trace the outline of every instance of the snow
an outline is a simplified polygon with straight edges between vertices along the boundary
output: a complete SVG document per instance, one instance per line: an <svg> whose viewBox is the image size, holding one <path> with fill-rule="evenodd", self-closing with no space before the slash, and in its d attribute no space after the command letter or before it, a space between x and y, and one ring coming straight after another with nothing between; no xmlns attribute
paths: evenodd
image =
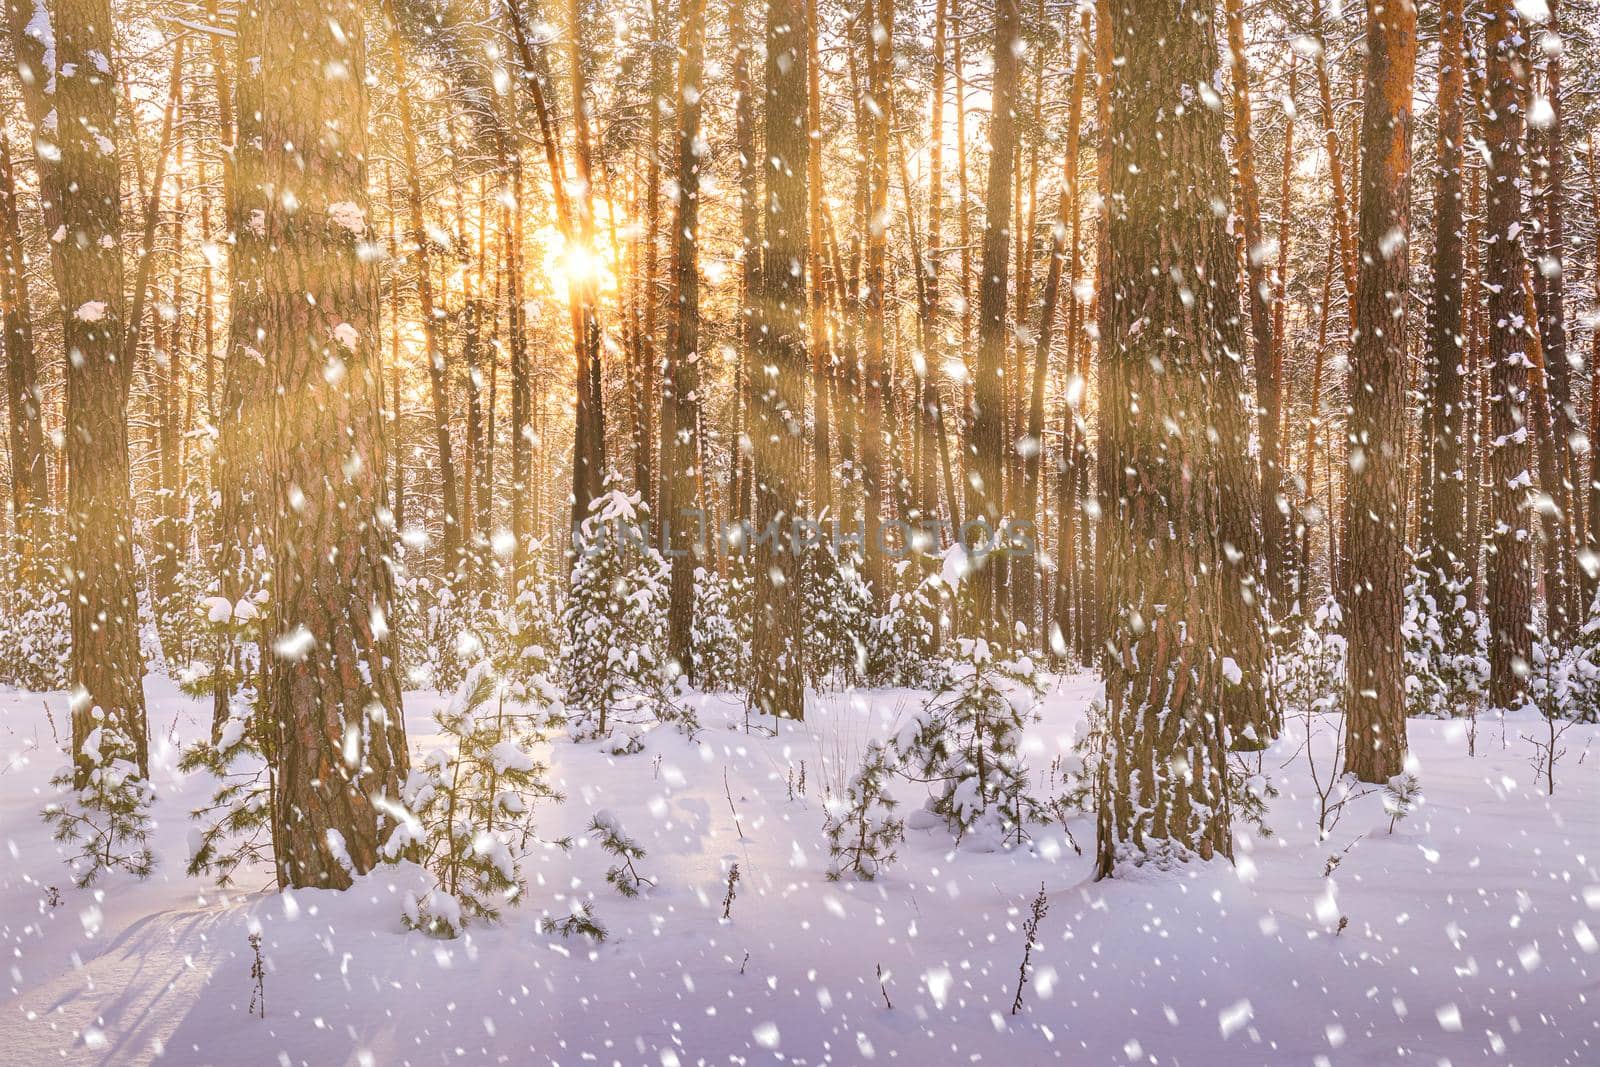
<svg viewBox="0 0 1600 1067"><path fill-rule="evenodd" d="M530 888L499 925L471 925L453 942L404 929L406 912L460 917L460 904L411 863L381 868L345 891L262 892L271 875L261 868L227 893L183 873L191 810L206 801L214 782L176 769L180 748L209 733L212 706L157 675L147 679L159 868L143 883L116 874L94 890L75 890L39 813L60 760L45 707L60 721L65 698L0 688L0 932L7 961L0 978L0 1036L9 1063L555 1064L900 1063L1106 1064L1411 1063L1592 1064L1600 1026L1593 999L1600 972L1600 783L1585 752L1600 726L1572 726L1566 775L1553 798L1536 786L1519 733L1536 720L1480 721L1475 759L1467 757L1464 721L1411 720L1411 744L1427 799L1390 833L1381 790L1351 803L1329 840L1319 842L1301 718L1260 759L1280 793L1269 801L1270 839L1239 831L1237 867L1220 862L1093 882L1093 819L1039 827L1031 849L959 852L939 821L912 819L898 860L871 882L826 882L825 791L854 772L869 740L891 737L922 699L905 689L821 695L774 736L745 732L737 696L692 696L704 727L695 742L668 728L644 733L644 752L621 757L561 740L535 751L568 801L535 809L542 838L573 837L571 851L536 846L524 865ZM1023 746L1040 785L1071 746L1098 685L1072 675L1054 683ZM583 831L598 811L645 847L656 887L648 898L624 899L603 882L609 858ZM610 937L602 945L541 932L539 919L590 898ZM1044 883L1051 907L1038 935L1022 1012L1010 1015L1029 901ZM407 727L419 752L437 749L437 692L406 694ZM261 933L266 1017L249 1015L253 932ZM926 787L898 780L892 787L906 816L916 814ZM729 921L720 920L730 863L741 870ZM791 799L785 782L804 760L810 788ZM1329 854L1343 851L1335 876L1322 875Z"/></svg>
<svg viewBox="0 0 1600 1067"><path fill-rule="evenodd" d="M76 319L83 322L99 322L105 318L108 308L108 303L104 301L87 301L79 306L73 315Z"/></svg>
<svg viewBox="0 0 1600 1067"><path fill-rule="evenodd" d="M367 228L366 213L361 206L351 201L339 201L329 205L328 212L330 218L335 224L357 236L364 234Z"/></svg>

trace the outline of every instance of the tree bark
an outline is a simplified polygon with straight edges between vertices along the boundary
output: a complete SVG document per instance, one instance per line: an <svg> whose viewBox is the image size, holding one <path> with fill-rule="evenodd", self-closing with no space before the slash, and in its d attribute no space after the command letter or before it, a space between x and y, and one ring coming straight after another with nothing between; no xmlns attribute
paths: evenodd
<svg viewBox="0 0 1600 1067"><path fill-rule="evenodd" d="M1487 436L1490 491L1488 593L1491 706L1508 709L1522 706L1532 659L1533 589L1530 532L1526 529L1532 486L1527 428L1531 418L1525 332L1519 323L1525 312L1522 284L1524 257L1519 231L1523 224L1520 179L1524 150L1524 104L1527 81L1526 44L1521 16L1510 0L1491 0L1487 14L1487 78L1490 114L1485 134L1490 153L1487 217L1488 255L1485 283L1489 291L1488 336L1490 415Z"/></svg>
<svg viewBox="0 0 1600 1067"><path fill-rule="evenodd" d="M1413 86L1416 54L1416 10L1410 0L1375 0L1369 15L1366 40L1368 69L1363 120L1358 283L1351 370L1346 559L1350 568L1345 583L1351 594L1346 616L1349 659L1347 669L1346 768L1363 781L1382 782L1401 772L1406 752L1404 636L1402 630L1406 565L1406 365L1405 308L1409 286L1408 238Z"/></svg>
<svg viewBox="0 0 1600 1067"><path fill-rule="evenodd" d="M1463 538L1465 476L1462 458L1464 397L1463 360L1464 197L1464 123L1462 105L1465 58L1462 0L1443 0L1440 10L1440 66L1437 110L1438 134L1436 161L1437 182L1434 207L1435 235L1433 259L1434 298L1429 311L1425 429L1431 436L1432 477L1423 490L1423 546L1434 601L1443 609L1454 603L1453 583L1465 572L1466 547Z"/></svg>
<svg viewBox="0 0 1600 1067"><path fill-rule="evenodd" d="M1099 8L1120 60L1108 90L1110 170L1100 358L1101 488L1109 511L1102 519L1108 630L1100 661L1106 678L1106 751L1100 785L1096 876L1109 877L1120 865L1154 857L1231 855L1230 815L1224 782L1221 598L1227 593L1223 569L1221 443L1211 424L1215 408L1232 401L1218 371L1239 349L1235 246L1214 204L1226 202L1230 186L1220 111L1193 104L1216 81L1218 54L1212 17L1187 10L1182 0L1111 0Z"/></svg>
<svg viewBox="0 0 1600 1067"><path fill-rule="evenodd" d="M1278 432L1281 415L1281 389L1274 354L1271 302L1273 297L1266 242L1261 219L1260 196L1256 173L1251 90L1245 42L1242 0L1226 0L1231 79L1234 88L1232 137L1246 256L1247 298L1256 388L1257 433L1261 561L1269 604L1276 615L1287 606L1286 553L1289 537L1287 500L1283 497Z"/></svg>
<svg viewBox="0 0 1600 1067"><path fill-rule="evenodd" d="M990 158L986 188L978 305L978 347L972 376L973 398L968 445L970 468L965 512L968 526L985 525L985 532L971 536L963 529L969 552L976 550L970 602L978 631L992 634L1000 601L1004 596L994 555L983 556L1000 541L1005 504L1004 496L1006 369L1009 336L1007 314L1012 189L1018 140L1015 109L1019 61L1016 46L1020 33L1020 0L996 0L993 58L994 72L989 130Z"/></svg>
<svg viewBox="0 0 1600 1067"><path fill-rule="evenodd" d="M390 27L390 58L401 123L402 157L405 166L407 202L425 350L433 412L434 434L440 473L443 516L443 530L439 548L448 582L455 587L464 571L462 506L450 429L450 407L445 345L441 344L439 315L435 305L430 259L431 240L424 223L422 186L416 148L417 136L405 57L393 0L384 0L384 11Z"/></svg>
<svg viewBox="0 0 1600 1067"><path fill-rule="evenodd" d="M108 0L61 0L56 9L56 105L60 134L59 188L74 191L60 203L61 223L70 239L53 242L64 327L66 391L67 530L69 535L70 685L87 696L73 701L72 727L76 785L82 788L92 767L83 745L96 726L95 708L126 735L141 777L148 774L148 748L133 550L132 502L130 494L127 409L133 367L126 338L138 325L124 318L120 169L117 153L118 119L112 68L112 16Z"/></svg>
<svg viewBox="0 0 1600 1067"><path fill-rule="evenodd" d="M7 414L19 583L23 590L31 590L43 576L39 555L47 546L48 475L32 318L29 302L15 178L9 140L0 130L0 341L6 357Z"/></svg>
<svg viewBox="0 0 1600 1067"><path fill-rule="evenodd" d="M752 373L751 406L756 521L763 533L757 544L751 707L764 714L799 719L804 713L803 673L798 658L800 624L797 591L798 568L789 534L805 479L804 406L808 369L804 337L806 294L804 272L793 265L804 262L807 250L808 166L811 146L806 125L806 90L809 61L805 42L805 0L768 0L765 74L767 189L756 366L769 369L758 384Z"/></svg>
<svg viewBox="0 0 1600 1067"><path fill-rule="evenodd" d="M398 680L396 641L389 628L393 598L389 532L379 518L386 456L382 422L377 273L358 248L369 234L366 55L361 9L346 0L297 0L261 10L262 174L276 192L261 223L271 254L263 273L260 324L272 395L267 451L272 487L271 539L274 583L269 628L276 660L268 687L268 712L277 729L280 776L276 815L283 831L277 862L281 885L343 888L376 864L389 821L383 807L396 801L408 762Z"/></svg>
<svg viewBox="0 0 1600 1067"><path fill-rule="evenodd" d="M668 539L665 547L671 552L668 627L668 655L693 680L692 633L694 618L694 572L698 555L693 537L671 537L680 533L692 535L710 526L709 516L702 514L694 521L698 467L699 347L698 205L701 158L701 83L704 71L705 0L684 0L680 13L676 189L672 234L672 290L677 298L664 373L667 387L661 410L660 497L659 519Z"/></svg>

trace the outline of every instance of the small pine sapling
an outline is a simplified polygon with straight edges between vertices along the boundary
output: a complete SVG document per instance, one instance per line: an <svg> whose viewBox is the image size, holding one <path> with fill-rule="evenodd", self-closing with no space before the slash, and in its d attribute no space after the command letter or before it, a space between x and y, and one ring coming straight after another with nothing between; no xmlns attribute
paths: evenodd
<svg viewBox="0 0 1600 1067"><path fill-rule="evenodd" d="M635 861L643 859L646 854L645 849L627 835L621 823L613 813L603 810L594 814L588 831L597 841L602 849L619 861L606 871L606 881L625 897L637 897L643 888L655 886L654 880L639 874L634 865Z"/></svg>
<svg viewBox="0 0 1600 1067"><path fill-rule="evenodd" d="M694 575L695 604L691 640L694 684L706 692L727 692L741 689L747 680L754 616L753 592L754 584L748 561L736 556L729 561L727 577L720 575L715 569L697 568Z"/></svg>
<svg viewBox="0 0 1600 1067"><path fill-rule="evenodd" d="M277 837L275 821L276 764L267 754L272 749L268 719L262 712L254 685L242 684L232 688L227 699L228 715L216 737L200 741L185 751L178 765L183 772L206 771L218 781L208 802L190 812L199 825L190 835L189 876L211 875L222 888L231 885L237 871L264 865L275 870L273 843Z"/></svg>
<svg viewBox="0 0 1600 1067"><path fill-rule="evenodd" d="M1385 811L1390 817L1388 832L1392 835L1397 824L1414 811L1422 802L1422 789L1420 779L1410 772L1404 772L1389 779L1383 788L1384 796L1383 806Z"/></svg>
<svg viewBox="0 0 1600 1067"><path fill-rule="evenodd" d="M983 824L993 829L1002 843L1019 844L1027 837L1025 824L1049 817L1048 809L1031 794L1029 775L1020 753L1023 732L1043 691L1043 683L1029 658L1005 659L984 639L963 639L957 642L957 653L943 666L943 679L923 709L902 728L893 743L908 777L936 786L928 806L962 836Z"/></svg>
<svg viewBox="0 0 1600 1067"><path fill-rule="evenodd" d="M151 825L149 808L154 798L154 787L138 773L133 744L120 723L95 706L90 713L96 723L76 755L75 762L52 778L52 785L67 791L64 797L47 805L40 815L53 831L55 840L74 849L68 861L75 885L81 888L91 885L106 871L122 871L142 880L154 870L155 856L148 842Z"/></svg>
<svg viewBox="0 0 1600 1067"><path fill-rule="evenodd" d="M528 750L542 737L543 721L538 711L508 707L503 689L489 664L482 662L470 670L448 706L435 715L440 732L448 741L412 769L400 793L405 815L384 846L388 859L415 859L435 878L434 888L420 901L408 899L404 919L408 926L441 937L456 937L470 920L496 920L502 905L518 900L523 890L519 857L532 835L531 810L534 801L561 797L545 780L546 768L532 758Z"/></svg>
<svg viewBox="0 0 1600 1067"><path fill-rule="evenodd" d="M896 847L904 838L904 823L893 816L896 802L887 792L888 782L895 770L888 753L881 743L873 741L868 744L863 764L852 778L842 799L830 802L825 827L831 860L827 875L830 881L848 877L871 881L896 858Z"/></svg>
<svg viewBox="0 0 1600 1067"><path fill-rule="evenodd" d="M868 646L873 625L872 594L863 577L858 557L852 549L837 553L830 544L818 541L805 544L799 550L798 592L802 622L801 659L807 685L817 689L836 688L857 684L863 679L868 658Z"/></svg>
<svg viewBox="0 0 1600 1067"><path fill-rule="evenodd" d="M1013 1015L1018 1014L1022 1008L1024 988L1031 975L1031 951L1037 944L1038 929L1049 908L1045 885L1041 883L1040 890L1032 902L1029 918L1025 921L1023 929L1025 940L1023 957L1019 967L1019 978L1011 1011Z"/></svg>
<svg viewBox="0 0 1600 1067"><path fill-rule="evenodd" d="M571 581L562 619L562 671L570 716L569 731L576 740L602 740L609 736L616 719L637 711L655 715L668 701L674 680L664 661L670 571L664 558L648 541L648 508L637 494L627 494L608 480L607 489L592 502L590 512L575 532Z"/></svg>
<svg viewBox="0 0 1600 1067"><path fill-rule="evenodd" d="M558 934L565 938L576 936L585 936L596 942L604 942L608 935L607 931L595 915L591 902L585 901L571 909L568 915L558 920L552 917L547 917L542 921L541 928L547 934Z"/></svg>

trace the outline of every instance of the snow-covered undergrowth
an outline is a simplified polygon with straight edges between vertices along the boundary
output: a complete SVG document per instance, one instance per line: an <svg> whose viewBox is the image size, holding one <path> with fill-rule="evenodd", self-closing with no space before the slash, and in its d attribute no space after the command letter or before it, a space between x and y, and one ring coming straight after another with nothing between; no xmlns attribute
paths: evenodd
<svg viewBox="0 0 1600 1067"><path fill-rule="evenodd" d="M1319 800L1304 753L1306 720L1291 716L1285 736L1258 760L1272 786L1265 839L1241 827L1236 860L1093 883L1091 818L1033 827L1026 847L1004 850L974 835L957 847L945 822L920 809L928 787L893 779L906 838L874 880L829 880L828 801L851 781L871 740L891 739L925 698L904 690L851 692L814 698L807 721L751 734L736 698L694 697L702 731L652 730L639 753L620 757L563 739L537 755L566 801L537 811L540 838L572 837L570 850L536 848L525 866L527 897L451 941L404 929L404 903L431 885L416 866L384 867L348 892L261 893L269 873L243 871L231 892L183 875L193 809L207 799L211 778L177 771L180 749L205 734L211 708L154 675L149 681L157 872L145 882L112 873L96 888L76 890L38 812L52 798L66 698L0 690L0 924L6 960L0 988L0 1046L6 1063L491 1064L959 1063L1046 1064L1446 1063L1591 1064L1600 1061L1600 793L1594 725L1572 726L1555 797L1546 796L1528 760L1539 719L1479 722L1471 758L1462 720L1412 720L1409 733L1423 800L1398 821L1377 789L1343 807L1326 841L1318 841ZM1021 747L1039 793L1056 793L1095 684L1070 677L1054 681ZM590 829L598 812L642 847L640 893L625 898L605 878L618 861ZM1029 909L1042 882L1048 897L1020 1013L1011 1014ZM437 748L437 693L406 696L413 746ZM610 936L602 943L543 931L587 900ZM724 921L729 868L741 873ZM1332 756L1325 723L1313 744ZM258 933L263 975L251 976Z"/></svg>

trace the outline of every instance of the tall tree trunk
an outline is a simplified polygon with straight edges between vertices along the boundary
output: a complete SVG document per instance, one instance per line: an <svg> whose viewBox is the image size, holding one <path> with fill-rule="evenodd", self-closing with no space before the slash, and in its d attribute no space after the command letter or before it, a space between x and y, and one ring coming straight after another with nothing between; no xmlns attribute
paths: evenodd
<svg viewBox="0 0 1600 1067"><path fill-rule="evenodd" d="M1410 0L1374 0L1367 25L1367 76L1363 123L1358 282L1351 383L1346 556L1350 570L1345 583L1351 594L1346 617L1349 657L1347 670L1346 767L1363 781L1382 782L1401 772L1406 752L1404 636L1402 626L1406 562L1406 343L1404 315L1409 286L1409 195L1412 119L1411 109L1416 53L1416 10Z"/></svg>
<svg viewBox="0 0 1600 1067"><path fill-rule="evenodd" d="M881 541L883 503L885 399L890 387L885 345L887 240L889 227L889 143L893 65L894 0L867 0L864 14L869 93L868 214L866 231L864 384L865 388L865 417L860 433L865 526L864 575L871 588L874 604L880 612L886 601L887 573Z"/></svg>
<svg viewBox="0 0 1600 1067"><path fill-rule="evenodd" d="M1462 103L1465 58L1462 0L1443 0L1440 10L1440 66L1438 96L1437 182L1434 207L1435 237L1433 259L1434 294L1428 324L1426 407L1433 476L1423 492L1422 539L1434 602L1443 608L1454 603L1454 583L1465 571L1466 548L1463 537L1465 475L1462 458L1464 397L1463 361L1464 187L1464 126Z"/></svg>
<svg viewBox="0 0 1600 1067"><path fill-rule="evenodd" d="M1493 397L1486 437L1490 490L1488 594L1491 705L1502 709L1521 707L1532 662L1533 580L1528 520L1531 489L1531 452L1525 430L1529 423L1526 333L1519 323L1525 312L1522 283L1524 257L1519 231L1523 224L1520 182L1524 142L1524 103L1528 72L1522 19L1511 0L1491 0L1487 15L1487 75L1490 115L1485 133L1490 155L1487 216L1488 256L1485 284L1489 291L1488 336L1489 394Z"/></svg>
<svg viewBox="0 0 1600 1067"><path fill-rule="evenodd" d="M761 252L760 247L760 192L763 169L761 155L757 150L756 91L753 81L751 32L747 23L746 0L733 0L730 15L730 37L733 48L733 88L735 99L735 150L738 157L740 280L737 326L737 359L734 388L735 399L730 514L737 523L752 520L753 476L753 440L748 432L753 417L755 393L751 364L758 343Z"/></svg>
<svg viewBox="0 0 1600 1067"><path fill-rule="evenodd" d="M826 284L824 272L822 202L823 191L820 68L818 41L821 32L817 0L806 0L808 54L807 127L815 136L807 165L809 236L807 266L810 300L809 331L811 342L813 414L812 427L812 506L817 517L832 509L832 475L830 395L833 375L831 351L825 322Z"/></svg>
<svg viewBox="0 0 1600 1067"><path fill-rule="evenodd" d="M996 0L992 105L989 127L990 157L987 181L978 304L979 332L968 443L970 466L966 512L968 526L983 523L987 532L967 539L968 550L979 550L971 562L977 567L970 579L973 591L970 602L979 632L991 632L1003 593L993 555L984 559L983 553L999 544L1004 511L1006 368L1009 335L1007 313L1012 189L1018 139L1015 109L1019 60L1020 0Z"/></svg>
<svg viewBox="0 0 1600 1067"><path fill-rule="evenodd" d="M1076 287L1078 270L1079 156L1085 78L1090 57L1084 41L1089 29L1086 9L1077 35L1068 27L1068 40L1073 69L1069 99L1063 180L1058 217L1052 229L1051 253L1046 271L1038 332L1035 339L1034 378L1027 430L1036 447L1024 458L1024 520L1035 525L1041 465L1044 455L1044 384L1053 340L1064 265L1070 256L1067 280L1069 311L1067 331L1067 378L1076 373ZM1055 611L1047 616L1047 646L1064 651L1070 627L1068 559L1075 565L1076 519L1067 489L1073 473L1071 452L1075 436L1074 408L1070 398L1063 404L1062 449L1058 499L1059 536L1056 547Z"/></svg>
<svg viewBox="0 0 1600 1067"><path fill-rule="evenodd" d="M1592 557L1600 553L1600 372L1600 325L1591 330L1589 421L1590 446L1586 496L1586 510L1588 517L1585 546ZM1595 134L1591 131L1587 144L1587 158L1594 240L1594 270L1592 279L1596 304L1600 306L1600 164L1598 164ZM1584 568L1583 606L1588 609L1595 601L1596 589L1600 584L1600 568L1589 566Z"/></svg>
<svg viewBox="0 0 1600 1067"><path fill-rule="evenodd" d="M798 569L790 535L805 477L803 440L807 363L803 331L806 301L805 276L792 265L804 262L807 249L808 165L811 148L806 122L807 57L804 0L769 0L767 7L767 49L765 74L767 190L756 365L770 371L751 383L756 521L766 535L757 543L751 706L766 715L802 719L805 697L799 651Z"/></svg>
<svg viewBox="0 0 1600 1067"><path fill-rule="evenodd" d="M1546 360L1553 451L1562 484L1571 488L1576 482L1571 441L1578 424L1572 402L1572 367L1568 359L1565 313L1565 273L1567 252L1565 242L1565 149L1563 141L1562 58L1560 31L1561 6L1551 0L1544 33L1554 36L1555 49L1548 40L1540 43L1545 53L1545 86L1550 108L1547 125L1542 129L1538 170L1544 195L1542 216L1538 219L1542 253L1535 272L1540 294L1538 324L1543 353ZM1582 501L1574 499L1572 509L1560 516L1560 527L1570 532L1578 527ZM1574 547L1570 540L1561 550L1569 555ZM1564 627L1575 625L1576 619L1559 620Z"/></svg>
<svg viewBox="0 0 1600 1067"><path fill-rule="evenodd" d="M1242 0L1225 0L1233 99L1232 139L1246 255L1247 301L1255 376L1256 396L1261 564L1272 612L1280 614L1287 605L1286 559L1289 536L1287 503L1283 496L1278 430L1281 416L1281 390L1274 355L1271 302L1273 295L1268 265L1269 250L1263 229L1255 161L1251 88L1245 42Z"/></svg>
<svg viewBox="0 0 1600 1067"><path fill-rule="evenodd" d="M261 11L262 174L277 194L261 221L266 242L276 250L264 268L260 323L272 394L267 453L273 490L271 537L274 585L269 631L276 657L268 688L268 714L277 727L280 780L276 814L283 831L277 857L280 885L342 888L377 864L389 821L384 808L395 801L408 764L398 680L396 639L389 628L393 599L389 536L378 519L386 457L381 408L377 274L358 248L369 236L366 58L363 13L347 0L298 0Z"/></svg>
<svg viewBox="0 0 1600 1067"><path fill-rule="evenodd" d="M56 9L56 104L61 132L58 182L74 194L61 198L61 222L70 238L51 243L57 266L66 351L66 455L68 479L69 591L71 636L69 684L88 696L75 700L71 717L76 784L84 785L92 765L83 748L101 713L126 735L141 776L148 775L148 748L133 550L127 412L132 369L126 337L137 330L137 323L124 317L117 103L108 57L114 54L109 0L61 0Z"/></svg>
<svg viewBox="0 0 1600 1067"><path fill-rule="evenodd" d="M0 130L0 343L6 355L6 379L13 506L21 587L30 591L43 575L39 555L47 541L48 477L32 318L29 302L15 178L8 137Z"/></svg>
<svg viewBox="0 0 1600 1067"><path fill-rule="evenodd" d="M1239 348L1235 246L1213 204L1226 201L1230 184L1220 111L1185 104L1216 80L1218 56L1213 19L1187 10L1182 0L1113 0L1100 9L1117 41L1120 64L1109 87L1111 192L1102 304L1106 326L1101 346L1101 488L1110 510L1102 520L1109 632L1100 658L1106 681L1108 751L1101 772L1096 875L1103 878L1143 856L1231 855L1230 813L1224 783L1221 705L1225 682L1219 601L1226 595L1219 516L1223 506L1222 445L1211 427L1216 406L1235 402L1218 372Z"/></svg>
<svg viewBox="0 0 1600 1067"><path fill-rule="evenodd" d="M589 512L592 501L600 495L606 467L603 407L601 393L601 359L602 341L598 302L598 279L593 271L582 271L572 293L575 336L577 340L576 422L573 461L572 526L575 531ZM593 167L587 96L581 0L569 0L569 61L572 89L574 138L575 186L572 208L572 225L566 239L576 243L582 256L595 256L595 226L592 195Z"/></svg>
<svg viewBox="0 0 1600 1067"><path fill-rule="evenodd" d="M680 14L676 190L672 234L672 289L677 299L663 376L667 387L662 406L661 478L659 519L668 535L667 549L672 553L668 621L668 656L693 678L692 641L696 557L694 537L671 538L671 533L693 533L710 527L709 517L702 513L697 524L692 513L697 506L695 487L698 472L699 346L698 201L701 158L701 86L704 70L705 0L684 0Z"/></svg>
<svg viewBox="0 0 1600 1067"><path fill-rule="evenodd" d="M393 0L384 0L384 10L389 26L391 68L398 100L411 242L414 246L418 293L433 412L434 433L440 473L443 514L443 532L440 543L441 555L448 580L453 587L460 579L464 569L462 508L450 429L450 407L445 345L441 344L439 316L436 312L430 258L431 240L424 223L422 185L416 150L417 136L405 57Z"/></svg>

